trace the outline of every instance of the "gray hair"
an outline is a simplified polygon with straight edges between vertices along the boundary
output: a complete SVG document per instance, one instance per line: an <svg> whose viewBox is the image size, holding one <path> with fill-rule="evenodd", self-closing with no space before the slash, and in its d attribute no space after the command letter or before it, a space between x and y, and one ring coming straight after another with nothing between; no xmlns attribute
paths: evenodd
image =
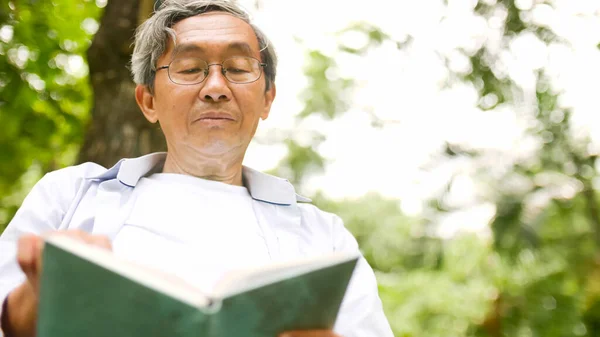
<svg viewBox="0 0 600 337"><path fill-rule="evenodd" d="M205 13L219 11L228 13L248 23L253 29L259 43L261 62L268 64L264 69L267 91L274 83L276 74L277 58L274 47L263 32L251 22L249 15L233 0L165 0L152 16L139 26L135 35L135 45L131 61L131 70L135 84L146 85L153 93L157 61L166 49L169 37L176 43L176 34L171 27L181 20Z"/></svg>

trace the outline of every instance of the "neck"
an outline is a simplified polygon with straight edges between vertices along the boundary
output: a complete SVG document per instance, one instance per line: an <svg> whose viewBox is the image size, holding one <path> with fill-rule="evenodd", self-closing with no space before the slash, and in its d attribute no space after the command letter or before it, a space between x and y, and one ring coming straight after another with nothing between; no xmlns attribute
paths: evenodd
<svg viewBox="0 0 600 337"><path fill-rule="evenodd" d="M243 156L240 158L227 158L227 155L222 155L215 157L206 156L197 153L193 156L179 156L171 151L168 151L162 173L173 173L189 175L204 179L216 181L239 186L243 186L242 177L242 166Z"/></svg>

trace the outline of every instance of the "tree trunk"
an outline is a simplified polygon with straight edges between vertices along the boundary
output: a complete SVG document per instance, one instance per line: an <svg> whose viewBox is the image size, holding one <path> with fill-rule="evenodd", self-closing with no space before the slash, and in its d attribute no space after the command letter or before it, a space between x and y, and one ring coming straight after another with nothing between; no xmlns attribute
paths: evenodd
<svg viewBox="0 0 600 337"><path fill-rule="evenodd" d="M109 0L97 32L87 54L94 97L91 119L86 134L84 142L79 154L78 162L92 161L107 167L113 166L120 158L134 157L156 151L162 151L166 148L164 138L157 124L147 122L136 103L134 93L135 85L130 76L129 65L135 28L152 12L154 2L150 0Z"/></svg>

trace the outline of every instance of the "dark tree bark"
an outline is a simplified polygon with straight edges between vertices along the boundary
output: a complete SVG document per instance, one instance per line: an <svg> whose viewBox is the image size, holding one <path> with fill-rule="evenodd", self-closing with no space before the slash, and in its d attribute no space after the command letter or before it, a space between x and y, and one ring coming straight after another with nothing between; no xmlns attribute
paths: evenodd
<svg viewBox="0 0 600 337"><path fill-rule="evenodd" d="M94 97L91 119L86 134L84 142L79 154L78 162L92 161L107 167L114 165L120 158L134 157L156 151L161 151L166 148L164 138L157 124L152 124L146 121L135 101L134 91L135 87L129 72L129 65L135 28L151 13L154 4L152 0L109 0L97 32L87 54Z"/></svg>

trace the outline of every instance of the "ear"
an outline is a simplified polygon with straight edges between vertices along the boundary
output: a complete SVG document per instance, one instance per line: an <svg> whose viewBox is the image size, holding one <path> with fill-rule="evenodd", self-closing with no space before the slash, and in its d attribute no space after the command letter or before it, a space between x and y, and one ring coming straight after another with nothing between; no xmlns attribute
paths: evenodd
<svg viewBox="0 0 600 337"><path fill-rule="evenodd" d="M265 99L264 110L260 116L262 120L264 120L268 118L271 107L276 95L276 87L274 83L273 82L270 88L270 89L265 92Z"/></svg>
<svg viewBox="0 0 600 337"><path fill-rule="evenodd" d="M135 91L135 95L136 101L138 105L142 111L145 117L149 122L154 123L158 122L158 115L154 107L154 97L147 85L137 85Z"/></svg>

